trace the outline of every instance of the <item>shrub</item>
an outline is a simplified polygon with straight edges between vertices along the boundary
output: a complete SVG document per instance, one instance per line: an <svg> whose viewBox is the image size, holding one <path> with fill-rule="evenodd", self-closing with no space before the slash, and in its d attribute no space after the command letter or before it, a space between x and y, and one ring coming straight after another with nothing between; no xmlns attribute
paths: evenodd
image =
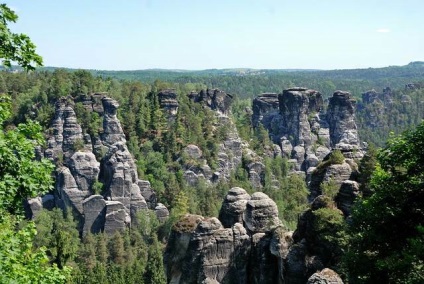
<svg viewBox="0 0 424 284"><path fill-rule="evenodd" d="M336 149L337 150L333 150L329 158L330 164L341 164L343 163L345 158L340 150Z"/></svg>
<svg viewBox="0 0 424 284"><path fill-rule="evenodd" d="M80 151L84 149L84 141L81 139L76 139L73 145L73 149L75 152Z"/></svg>

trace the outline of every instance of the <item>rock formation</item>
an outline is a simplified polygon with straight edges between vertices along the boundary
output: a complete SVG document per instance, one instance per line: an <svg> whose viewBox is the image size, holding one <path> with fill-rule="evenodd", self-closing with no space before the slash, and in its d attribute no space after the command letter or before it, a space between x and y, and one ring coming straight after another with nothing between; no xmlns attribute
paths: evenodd
<svg viewBox="0 0 424 284"><path fill-rule="evenodd" d="M326 260L321 260L311 248L312 243L308 234L310 223L308 217L312 211L329 205L324 200L320 203L318 199L312 209L306 212L294 237L297 243L293 242L292 232L288 232L280 223L276 204L265 193L257 192L250 196L243 188L232 188L224 199L219 218L205 218L201 216L187 214L176 223L171 233L167 246L164 258L168 283L300 283L306 283L309 277L313 282L317 279L340 279L336 273L323 268Z"/></svg>
<svg viewBox="0 0 424 284"><path fill-rule="evenodd" d="M315 275L314 273L321 271L328 271L323 268L334 265L341 259L341 253L333 243L326 238L320 237L324 232L321 231L323 226L329 226L328 230L333 230L332 234L336 236L335 224L323 225L324 220L319 219L320 214L315 214L321 209L326 209L329 215L328 211L335 215L342 215L341 211L334 207L334 203L328 197L321 195L314 200L310 208L301 215L296 230L293 235L294 244L290 247L287 259L287 264L286 279L288 283L306 283L308 279L316 281L325 275ZM331 273L323 273L331 279L338 279L341 281L339 276L332 270Z"/></svg>
<svg viewBox="0 0 424 284"><path fill-rule="evenodd" d="M179 103L178 105L177 95L174 89L165 89L167 90L163 90L158 93L158 97L159 103L161 108L165 110L166 113L169 120L170 120L174 119L177 114Z"/></svg>
<svg viewBox="0 0 424 284"><path fill-rule="evenodd" d="M343 282L339 275L332 270L327 268L326 268L321 271L315 273L308 279L307 284L343 284Z"/></svg>
<svg viewBox="0 0 424 284"><path fill-rule="evenodd" d="M355 121L355 106L356 102L348 92L336 91L330 99L327 114L327 119L329 126L331 146L334 148L341 149L344 153L345 151L360 150L360 144Z"/></svg>
<svg viewBox="0 0 424 284"><path fill-rule="evenodd" d="M129 226L138 211L149 209L155 210L159 218L163 220L170 214L163 205L158 206L155 194L147 181L139 180L134 160L128 150L124 133L116 115L119 104L114 100L104 96L100 98L101 93L90 96L82 96L78 98L87 110L96 112L103 117L103 132L94 137L84 133L77 121L76 115L73 109L74 102L72 98L61 98L56 104L56 111L52 126L52 134L48 140L48 149L44 152L45 157L49 158L57 164L54 202L58 207L71 209L79 225L80 231L84 234L89 232L94 233L103 231L109 234ZM36 200L29 200L29 208L35 214L45 202L41 203Z"/></svg>
<svg viewBox="0 0 424 284"><path fill-rule="evenodd" d="M289 163L293 165L295 170L307 173L310 168L316 167L321 160L334 148L340 149L350 155L350 158L361 158L361 151L355 121L355 101L348 92L336 91L330 99L327 112L325 110L323 98L319 92L305 88L291 88L278 95L278 107L276 94L262 94L253 101L253 115L254 127L260 122L269 132L272 141L279 145L282 155L289 159Z"/></svg>
<svg viewBox="0 0 424 284"><path fill-rule="evenodd" d="M258 127L258 123L262 123L266 129L270 128L271 121L274 115L276 115L279 111L279 105L278 94L274 93L265 93L260 95L253 100L252 109L253 109L252 124L254 127Z"/></svg>
<svg viewBox="0 0 424 284"><path fill-rule="evenodd" d="M171 234L165 255L165 261L169 283L246 283L250 282L249 263L249 256L251 251L253 239L243 225L244 212L250 197L243 188L232 188L226 197L220 215L220 221L216 218L206 218L187 215L176 224ZM262 215L262 223L257 217L258 229L267 227L268 216ZM270 232L264 229L255 239L255 244L260 242L263 232ZM176 243L180 245L177 254L175 250ZM260 211L265 205L257 210L252 207L251 211ZM253 216L259 216L260 212L252 213ZM269 204L272 209L275 204ZM270 219L274 218L273 213ZM266 196L261 196L263 200Z"/></svg>
<svg viewBox="0 0 424 284"><path fill-rule="evenodd" d="M205 107L215 111L216 122L214 128L226 126L226 138L218 145L217 162L216 172L212 172L211 167L203 158L201 149L195 145L189 145L184 149L184 153L192 160L196 161L197 166L189 165L185 166L184 178L190 185L195 186L202 179L208 182L214 183L223 180L228 180L232 171L236 169L241 163L242 153L243 147L241 139L233 122L228 115L231 113L231 104L234 97L218 89L209 89L198 92L192 92L188 95L189 99L197 103L201 104Z"/></svg>
<svg viewBox="0 0 424 284"><path fill-rule="evenodd" d="M230 111L230 107L233 100L233 96L222 91L218 89L209 89L205 90L201 90L199 93L193 92L189 94L189 98L195 102L203 104L213 110L216 110L225 115L228 115Z"/></svg>

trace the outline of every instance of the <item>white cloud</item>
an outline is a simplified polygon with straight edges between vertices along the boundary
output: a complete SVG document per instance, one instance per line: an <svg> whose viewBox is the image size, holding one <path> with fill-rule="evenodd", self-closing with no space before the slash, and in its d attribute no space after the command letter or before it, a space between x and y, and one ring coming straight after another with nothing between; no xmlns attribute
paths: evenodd
<svg viewBox="0 0 424 284"><path fill-rule="evenodd" d="M379 28L381 29L377 29L376 32L381 33L389 33L390 31L390 29L384 28Z"/></svg>

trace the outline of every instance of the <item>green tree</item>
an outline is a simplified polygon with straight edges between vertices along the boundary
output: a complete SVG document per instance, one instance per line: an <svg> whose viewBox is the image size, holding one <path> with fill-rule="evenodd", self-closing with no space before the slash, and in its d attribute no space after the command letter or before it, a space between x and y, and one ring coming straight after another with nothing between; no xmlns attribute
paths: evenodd
<svg viewBox="0 0 424 284"><path fill-rule="evenodd" d="M110 260L116 264L120 265L124 264L125 260L125 254L124 241L122 236L120 232L116 231L110 240L109 244L110 248L109 250L110 252Z"/></svg>
<svg viewBox="0 0 424 284"><path fill-rule="evenodd" d="M70 268L64 267L61 271L56 265L50 266L45 247L34 249L32 245L33 240L37 232L33 222L29 222L17 232L15 229L17 220L7 213L2 212L0 222L0 283L17 283L21 284L32 283L40 283L55 284L64 283L70 272Z"/></svg>
<svg viewBox="0 0 424 284"><path fill-rule="evenodd" d="M10 108L10 98L6 96L0 96L0 194L0 209L4 209L13 214L22 211L22 203L24 199L46 193L53 188L53 182L51 174L54 167L50 161L43 159L39 161L35 159L35 152L34 148L44 144L44 140L41 127L38 123L30 121L24 124L19 124L17 128L9 130L5 130L2 126L5 120L9 118L11 113Z"/></svg>
<svg viewBox="0 0 424 284"><path fill-rule="evenodd" d="M145 276L145 284L166 284L165 270L163 264L162 251L160 243L157 239L156 235L153 236L151 245L149 247L148 254L148 258Z"/></svg>
<svg viewBox="0 0 424 284"><path fill-rule="evenodd" d="M80 243L76 226L71 214L62 211L61 209L56 208L51 211L43 210L38 215L35 220L39 234L37 236L35 240L35 246L44 246L48 248L48 253L52 262L56 264L59 268L63 268L67 262L72 260L77 254L78 248Z"/></svg>
<svg viewBox="0 0 424 284"><path fill-rule="evenodd" d="M5 4L0 4L0 58L4 66L11 67L12 62L15 62L27 70L31 70L35 69L35 66L42 66L42 57L35 52L35 45L26 34L22 34L12 33L8 27L8 24L15 23L18 19L16 13Z"/></svg>
<svg viewBox="0 0 424 284"><path fill-rule="evenodd" d="M424 123L422 123L413 131L409 131L388 141L386 146L378 155L379 164L373 174L370 182L371 196L358 202L354 208L350 228L351 241L349 251L346 258L346 263L352 283L423 283L424 279L424 213L423 209L424 193L423 189L424 181L424 154L422 150L424 146Z"/></svg>
<svg viewBox="0 0 424 284"><path fill-rule="evenodd" d="M65 266L61 271L56 265L50 266L44 246L35 250L32 243L36 233L35 224L31 221L18 230L17 220L22 219L20 215L14 216L9 214L22 213L22 201L26 198L45 193L52 188L52 180L51 173L54 166L46 160L35 161L35 147L44 143L40 125L30 121L25 124L21 124L15 129L5 130L4 123L11 115L11 109L10 98L6 96L0 96L0 103L0 246L0 283L64 283L71 270ZM35 51L35 46L25 34L13 34L6 25L16 22L18 16L5 4L0 4L0 59L4 65L10 67L13 61L27 70L34 69L34 66L42 64L42 59Z"/></svg>

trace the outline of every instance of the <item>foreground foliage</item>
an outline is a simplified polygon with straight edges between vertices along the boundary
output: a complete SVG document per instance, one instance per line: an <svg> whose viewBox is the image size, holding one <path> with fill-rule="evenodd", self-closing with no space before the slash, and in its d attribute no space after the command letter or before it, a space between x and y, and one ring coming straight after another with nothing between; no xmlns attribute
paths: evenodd
<svg viewBox="0 0 424 284"><path fill-rule="evenodd" d="M374 172L370 182L370 188L373 193L370 197L364 199L358 203L353 213L350 229L351 239L350 247L346 260L347 266L352 283L423 283L424 279L424 154L424 123L422 123L413 131L409 131L398 137L394 137L389 140L386 147L378 155L379 164Z"/></svg>
<svg viewBox="0 0 424 284"><path fill-rule="evenodd" d="M3 212L0 224L0 283L38 283L55 284L64 283L66 279L70 274L70 268L65 267L61 270L55 265L50 265L48 256L47 256L45 247L41 247L37 249L33 249L33 241L37 233L33 222L29 222L17 231L16 228L17 220L8 214Z"/></svg>

